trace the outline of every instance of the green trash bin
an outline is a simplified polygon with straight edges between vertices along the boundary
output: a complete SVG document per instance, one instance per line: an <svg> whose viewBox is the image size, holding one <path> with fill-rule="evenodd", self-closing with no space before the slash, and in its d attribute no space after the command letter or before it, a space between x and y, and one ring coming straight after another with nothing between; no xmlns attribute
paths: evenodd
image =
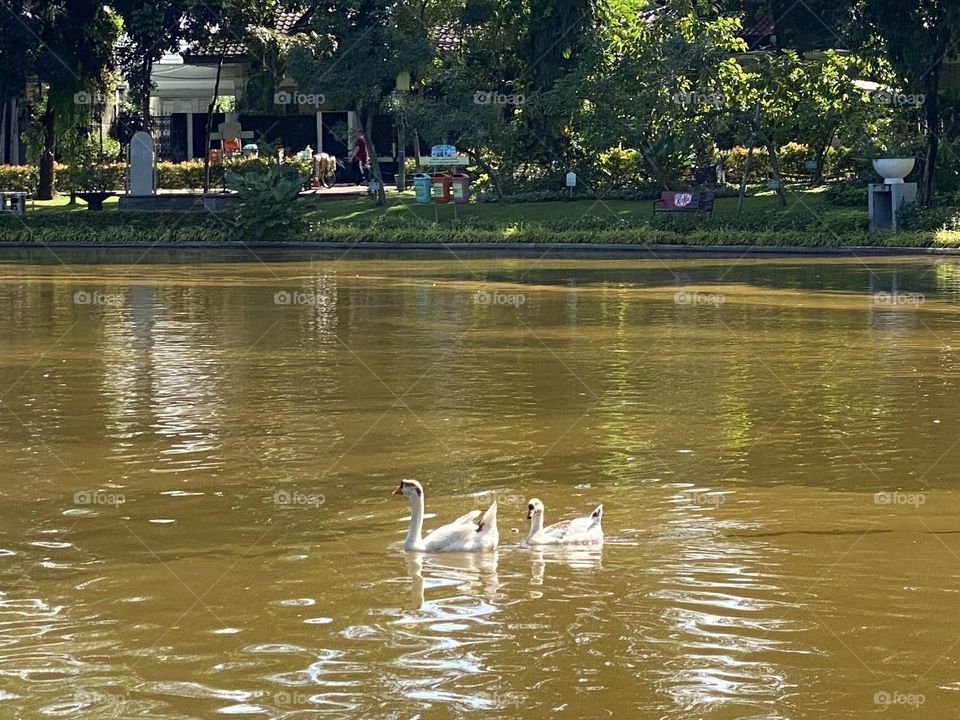
<svg viewBox="0 0 960 720"><path fill-rule="evenodd" d="M421 173L414 176L413 183L417 203L429 203L431 200L431 176Z"/></svg>

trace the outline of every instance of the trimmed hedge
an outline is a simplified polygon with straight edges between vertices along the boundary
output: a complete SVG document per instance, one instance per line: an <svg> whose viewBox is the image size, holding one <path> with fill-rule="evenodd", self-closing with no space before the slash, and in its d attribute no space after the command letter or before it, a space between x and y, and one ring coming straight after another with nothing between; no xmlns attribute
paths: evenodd
<svg viewBox="0 0 960 720"><path fill-rule="evenodd" d="M0 192L34 192L39 181L39 171L37 167L33 166L5 165L0 165Z"/></svg>
<svg viewBox="0 0 960 720"><path fill-rule="evenodd" d="M93 189L91 185L122 191L126 184L126 168L124 163L106 163L95 166L70 166L57 163L55 167L56 190L64 192ZM157 183L159 189L202 189L205 175L202 159L179 163L162 162L157 165ZM0 191L17 191L35 193L39 180L39 169L35 166L0 165ZM211 166L211 188L223 187L225 169L244 174L253 171L265 171L273 161L263 158L248 158L224 164ZM309 176L312 172L308 162L290 161Z"/></svg>
<svg viewBox="0 0 960 720"><path fill-rule="evenodd" d="M722 245L772 247L777 246L822 247L861 246L890 247L960 247L960 231L939 237L934 232L879 233L816 227L773 229L752 229L733 227L728 223L704 221L684 227L682 218L656 224L640 223L633 226L585 219L567 223L563 228L560 221L552 225L533 224L505 227L483 227L476 224L441 225L387 218L363 226L317 222L304 229L262 238L266 241L359 243L366 242L425 243L475 243L483 242L567 244L576 243L603 244L715 246ZM214 243L239 240L230 228L205 214L161 213L128 211L119 217L113 213L71 214L69 220L62 218L18 220L0 218L0 243L46 244L67 243L90 244Z"/></svg>

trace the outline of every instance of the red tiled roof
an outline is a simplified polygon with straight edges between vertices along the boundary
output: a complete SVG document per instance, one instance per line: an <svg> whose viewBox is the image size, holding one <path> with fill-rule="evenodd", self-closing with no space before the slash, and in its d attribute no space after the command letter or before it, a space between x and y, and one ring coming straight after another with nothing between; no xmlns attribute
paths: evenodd
<svg viewBox="0 0 960 720"><path fill-rule="evenodd" d="M249 52L247 47L243 42L228 40L224 42L194 43L181 53L185 60L200 60L212 58L219 58L222 53L226 62L248 60ZM272 24L272 28L286 34L292 34L301 30L309 19L310 11L285 11L277 14Z"/></svg>

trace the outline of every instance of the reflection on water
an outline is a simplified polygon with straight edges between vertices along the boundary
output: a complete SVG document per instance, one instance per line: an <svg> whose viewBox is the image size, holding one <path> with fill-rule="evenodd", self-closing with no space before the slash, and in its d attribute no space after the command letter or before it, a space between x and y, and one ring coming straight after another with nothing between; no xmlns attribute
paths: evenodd
<svg viewBox="0 0 960 720"><path fill-rule="evenodd" d="M952 624L960 570L956 379L960 376L960 270L952 260L619 260L288 257L247 264L230 257L175 255L187 264L124 264L122 255L52 266L10 253L0 268L0 519L0 717L130 718L259 717L568 717L747 718L858 717L877 712L952 717L959 659ZM499 497L502 546L497 553L426 556L399 552L406 509L388 499L400 476L423 481L438 517L454 517ZM526 498L540 496L559 518L605 503L603 548L524 548ZM524 294L523 305L480 305L479 290ZM724 302L701 305L675 301L677 289L717 297ZM76 303L77 291L117 301ZM898 292L911 303L886 302Z"/></svg>

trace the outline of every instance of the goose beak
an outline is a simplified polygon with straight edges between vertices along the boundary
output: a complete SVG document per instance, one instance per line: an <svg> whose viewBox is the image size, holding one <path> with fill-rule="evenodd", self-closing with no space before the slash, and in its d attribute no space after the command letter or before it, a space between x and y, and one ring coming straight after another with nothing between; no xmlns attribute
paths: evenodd
<svg viewBox="0 0 960 720"><path fill-rule="evenodd" d="M392 495L403 495L402 486L399 487L393 491Z"/></svg>

